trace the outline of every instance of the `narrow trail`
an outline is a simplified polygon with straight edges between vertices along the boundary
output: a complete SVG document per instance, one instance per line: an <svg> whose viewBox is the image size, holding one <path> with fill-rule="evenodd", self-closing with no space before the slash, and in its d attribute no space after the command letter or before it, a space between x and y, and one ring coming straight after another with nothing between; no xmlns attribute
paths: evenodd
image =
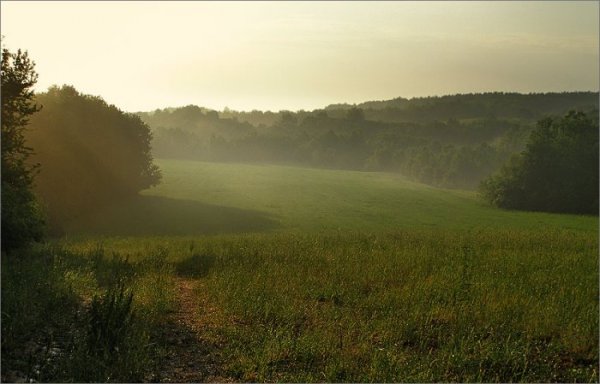
<svg viewBox="0 0 600 384"><path fill-rule="evenodd" d="M163 359L160 370L153 380L161 382L230 382L234 380L223 375L223 370L220 363L220 341L209 336L208 330L218 325L218 309L211 305L203 286L204 282L198 279L178 277L175 279L176 291L176 309L170 314L170 318L163 330L163 339L168 353Z"/></svg>

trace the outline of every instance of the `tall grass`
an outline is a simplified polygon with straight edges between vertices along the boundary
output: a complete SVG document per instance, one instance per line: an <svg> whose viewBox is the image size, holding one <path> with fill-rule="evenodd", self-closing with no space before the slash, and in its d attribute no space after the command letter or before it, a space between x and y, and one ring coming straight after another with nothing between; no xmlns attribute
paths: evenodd
<svg viewBox="0 0 600 384"><path fill-rule="evenodd" d="M598 381L598 297L597 236L563 231L546 232L486 231L466 233L442 231L406 231L384 235L348 234L317 236L244 237L201 245L198 251L215 257L214 265L207 277L209 290L231 321L218 330L227 341L228 368L231 375L242 381L351 381L356 382L387 381Z"/></svg>
<svg viewBox="0 0 600 384"><path fill-rule="evenodd" d="M445 381L531 382L598 381L598 238L596 233L560 230L516 230L489 231L409 230L384 233L279 234L133 240L115 239L97 247L80 243L67 248L44 248L18 258L2 258L2 301L3 371L16 369L42 381L138 381L150 378L164 349L154 331L164 325L174 300L173 276L204 280L198 295L206 295L218 319L205 329L207 339L222 340L223 373L239 381L422 382ZM38 348L29 360L20 352L34 333ZM50 337L63 332L67 340L54 340ZM113 326L121 320L125 330ZM129 309L128 292L133 293ZM99 321L104 330L93 327ZM58 358L49 356L58 349Z"/></svg>

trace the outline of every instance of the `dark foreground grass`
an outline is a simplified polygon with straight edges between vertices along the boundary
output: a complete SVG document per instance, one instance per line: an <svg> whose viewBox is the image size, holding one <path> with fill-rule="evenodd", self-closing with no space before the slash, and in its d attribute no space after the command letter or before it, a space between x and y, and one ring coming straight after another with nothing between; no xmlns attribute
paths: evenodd
<svg viewBox="0 0 600 384"><path fill-rule="evenodd" d="M53 288L38 290L28 275L39 276L38 267L25 261L3 267L3 360L11 348L18 348L26 332L61 316L52 306L65 298L75 309L79 300L114 286L114 272L126 276L142 321L131 342L146 346L123 358L147 362L145 370L116 369L93 376L81 376L81 363L96 364L97 357L75 350L71 365L47 379L103 380L126 381L151 377L152 357L160 355L160 339L148 340L152 326L160 326L172 297L172 278L201 279L206 290L196 294L208 296L212 306L218 308L216 326L208 329L206 337L222 340L223 370L237 381L350 382L594 382L598 381L598 233L562 230L528 231L523 230L477 231L409 230L381 233L235 235L189 238L106 239L103 258L93 257L96 247L82 243L74 244L43 268L51 272ZM112 248L124 252L118 257L112 254ZM53 297L43 299L50 290Z"/></svg>
<svg viewBox="0 0 600 384"><path fill-rule="evenodd" d="M165 315L172 304L171 266L165 262L165 253L158 250L132 262L117 253L106 254L102 248L95 247L82 252L75 252L59 247L44 247L2 254L2 381L87 382L138 382L150 377L163 351L153 338L164 321Z"/></svg>

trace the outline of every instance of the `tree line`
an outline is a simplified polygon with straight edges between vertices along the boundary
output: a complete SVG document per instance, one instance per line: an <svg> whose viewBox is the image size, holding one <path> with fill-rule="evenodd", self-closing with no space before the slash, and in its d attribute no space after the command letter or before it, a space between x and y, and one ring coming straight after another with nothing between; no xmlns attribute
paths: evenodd
<svg viewBox="0 0 600 384"><path fill-rule="evenodd" d="M428 121L454 119L476 119L493 118L516 119L534 122L548 115L561 116L567 113L570 109L589 110L596 108L598 104L598 92L566 92L532 93L527 94L504 92L489 92L440 96L418 97L409 99L400 97L391 100L371 101L355 104L331 104L324 108L331 117L342 118L349 109L356 108L362 110L366 119L375 121L402 122ZM223 118L235 118L242 122L248 122L254 126L263 125L269 126L277 122L281 114L290 112L286 111L277 112L252 110L248 112L237 111L226 108L218 114ZM310 111L302 110L294 113L301 119L310 114Z"/></svg>
<svg viewBox="0 0 600 384"><path fill-rule="evenodd" d="M524 149L528 135L535 128L535 120L512 117L518 107L509 108L505 106L523 99L525 107L532 108L539 105L530 115L537 115L543 111L551 110L561 114L573 109L597 108L597 92L595 102L590 96L594 93L562 93L537 95L497 94L470 95L425 99L414 105L447 110L437 105L460 105L464 98L467 105L456 110L471 111L469 105L499 105L498 116L460 118L460 113L441 114L442 119L420 118L413 121L395 121L380 114L380 120L369 118L369 111L385 111L390 105L374 110L373 102L364 104L372 109L365 110L356 106L334 109L330 106L324 110L268 113L269 119L276 119L269 125L263 123L253 124L249 116L260 116L257 111L245 114L228 110L221 113L194 106L159 110L138 114L152 129L154 134L153 149L156 156L192 159L207 161L258 162L289 164L326 168L398 172L415 180L440 187L475 189L483 179L499 169L512 154ZM547 100L549 106L542 107Z"/></svg>

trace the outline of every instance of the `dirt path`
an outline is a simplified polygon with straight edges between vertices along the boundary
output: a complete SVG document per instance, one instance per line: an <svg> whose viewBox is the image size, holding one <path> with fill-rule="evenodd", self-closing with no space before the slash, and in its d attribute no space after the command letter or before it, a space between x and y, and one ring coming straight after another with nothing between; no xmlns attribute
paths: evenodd
<svg viewBox="0 0 600 384"><path fill-rule="evenodd" d="M234 380L223 375L220 360L220 341L210 336L208 330L218 325L218 311L210 303L203 287L203 281L196 279L177 277L175 281L177 301L176 307L163 331L163 338L166 344L167 353L162 362L162 367L153 381L166 382L229 382Z"/></svg>

